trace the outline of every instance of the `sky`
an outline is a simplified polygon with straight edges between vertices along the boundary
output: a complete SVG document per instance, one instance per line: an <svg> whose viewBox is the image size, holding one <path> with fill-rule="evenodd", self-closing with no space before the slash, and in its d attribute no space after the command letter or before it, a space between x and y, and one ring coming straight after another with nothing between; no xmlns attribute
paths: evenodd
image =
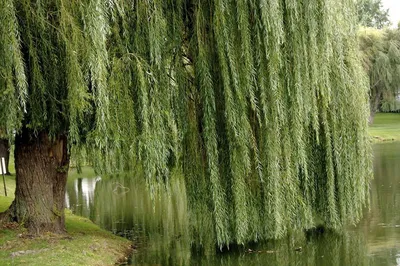
<svg viewBox="0 0 400 266"><path fill-rule="evenodd" d="M390 21L391 19L392 25L397 26L397 25L400 20L400 0L382 0L382 3L385 9L389 9Z"/></svg>

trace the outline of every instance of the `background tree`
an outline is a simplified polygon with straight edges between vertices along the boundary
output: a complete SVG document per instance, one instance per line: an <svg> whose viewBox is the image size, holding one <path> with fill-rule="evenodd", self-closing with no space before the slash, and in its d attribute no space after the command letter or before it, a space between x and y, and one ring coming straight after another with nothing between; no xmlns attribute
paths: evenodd
<svg viewBox="0 0 400 266"><path fill-rule="evenodd" d="M64 228L64 197L70 150L85 151L99 171L142 169L149 187L154 190L158 184L168 184L170 178L184 178L192 217L199 217L197 232L202 232L201 214L213 217L214 240L219 246L281 237L292 230L310 228L319 223L335 228L359 221L367 199L370 174L370 154L367 127L368 106L366 82L359 62L355 26L355 9L351 0L239 0L165 0L143 1L117 0L112 1L92 0L75 1L67 0L2 0L0 4L0 103L6 133L16 130L15 153L17 187L15 200L8 211L2 215L4 220L23 222L31 232L40 233L45 231L62 232Z"/></svg>
<svg viewBox="0 0 400 266"><path fill-rule="evenodd" d="M359 31L360 48L362 53L363 64L369 76L370 88L370 122L373 122L373 117L377 111L388 111L396 109L395 105L397 96L399 95L400 83L400 33L399 29L390 29L380 30L368 28L364 28Z"/></svg>
<svg viewBox="0 0 400 266"><path fill-rule="evenodd" d="M358 19L360 24L365 27L371 27L380 29L391 24L389 18L389 9L383 9L383 5L381 0L357 0Z"/></svg>

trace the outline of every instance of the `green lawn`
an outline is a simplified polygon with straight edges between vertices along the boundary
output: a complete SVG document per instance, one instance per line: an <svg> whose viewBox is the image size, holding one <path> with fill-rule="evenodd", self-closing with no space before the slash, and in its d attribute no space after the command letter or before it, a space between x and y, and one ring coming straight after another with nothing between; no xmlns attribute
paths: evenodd
<svg viewBox="0 0 400 266"><path fill-rule="evenodd" d="M124 258L129 251L132 243L126 239L116 236L107 231L101 229L89 220L85 218L74 215L68 210L66 212L66 227L68 234L65 236L61 236L49 234L42 236L33 238L27 234L25 229L15 224L7 224L0 227L0 265L30 265L34 266L57 265L114 265L119 261ZM6 210L13 200L15 187L15 175L10 176L6 176L6 181L8 197L4 197L3 180L1 180L0 191L0 212ZM77 174L72 171L72 177Z"/></svg>
<svg viewBox="0 0 400 266"><path fill-rule="evenodd" d="M375 116L373 125L371 125L369 129L369 133L373 138L373 140L378 142L381 141L400 141L400 113L377 113Z"/></svg>
<svg viewBox="0 0 400 266"><path fill-rule="evenodd" d="M5 181L7 190L7 196L12 198L14 197L15 187L15 174L11 175L13 176L3 176L5 177ZM0 196L5 196L4 187L3 178L4 177L0 176Z"/></svg>

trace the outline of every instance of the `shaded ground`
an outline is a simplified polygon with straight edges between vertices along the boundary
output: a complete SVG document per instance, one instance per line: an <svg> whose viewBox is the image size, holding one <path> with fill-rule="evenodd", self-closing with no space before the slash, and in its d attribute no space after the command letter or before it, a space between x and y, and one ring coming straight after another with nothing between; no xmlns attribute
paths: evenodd
<svg viewBox="0 0 400 266"><path fill-rule="evenodd" d="M369 129L369 133L373 138L374 142L387 141L400 141L400 113L377 113L375 116L373 125L371 125Z"/></svg>

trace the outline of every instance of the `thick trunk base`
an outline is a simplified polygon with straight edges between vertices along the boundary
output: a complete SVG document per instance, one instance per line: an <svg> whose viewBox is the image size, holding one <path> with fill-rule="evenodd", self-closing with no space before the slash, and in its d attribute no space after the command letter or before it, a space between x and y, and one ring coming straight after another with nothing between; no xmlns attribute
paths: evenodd
<svg viewBox="0 0 400 266"><path fill-rule="evenodd" d="M65 191L69 162L69 158L67 148L67 136L61 135L51 140L47 134L42 132L36 135L26 129L21 134L16 135L15 146L16 188L15 199L9 209L3 214L0 220L19 223L26 227L31 234L41 234L46 232L59 233L65 233L65 219L64 215L65 201Z"/></svg>

